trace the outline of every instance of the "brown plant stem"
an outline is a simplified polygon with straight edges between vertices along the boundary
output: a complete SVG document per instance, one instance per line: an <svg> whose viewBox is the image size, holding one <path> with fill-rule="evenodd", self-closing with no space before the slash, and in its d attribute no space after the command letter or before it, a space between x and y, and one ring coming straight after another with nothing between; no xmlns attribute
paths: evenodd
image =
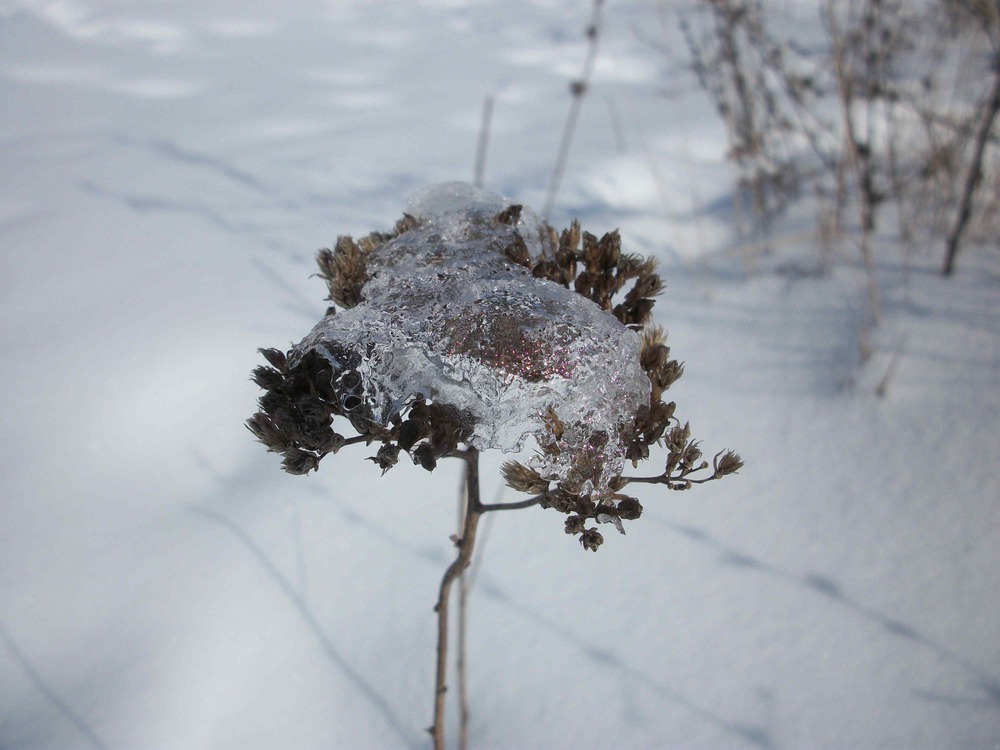
<svg viewBox="0 0 1000 750"><path fill-rule="evenodd" d="M494 93L485 97L483 103L480 127L477 143L476 156L474 170L474 186L481 189L484 185L485 171L495 99Z"/></svg>
<svg viewBox="0 0 1000 750"><path fill-rule="evenodd" d="M466 461L465 478L466 506L465 515L461 536L456 542L458 554L443 576L435 609L438 615L438 634L434 718L430 731L434 739L435 750L445 750L445 722L444 724L449 624L448 620L450 591L453 583L469 565L472 559L478 522L483 512L479 496L478 450L470 448L458 454Z"/></svg>
<svg viewBox="0 0 1000 750"><path fill-rule="evenodd" d="M881 305L870 241L870 236L875 224L874 207L870 190L866 188L870 181L871 169L870 154L861 148L854 121L855 104L857 97L855 87L858 82L849 67L848 58L850 51L847 47L849 34L837 25L834 0L828 0L824 12L832 50L833 65L842 122L844 149L846 153L846 164L838 165L837 212L837 227L841 225L840 217L843 205L846 200L842 168L847 167L852 171L859 197L857 205L860 228L859 248L865 269L872 322L877 326L881 321ZM867 104L870 110L872 106L870 98ZM869 141L865 149L872 148Z"/></svg>
<svg viewBox="0 0 1000 750"><path fill-rule="evenodd" d="M456 663L458 684L460 725L459 723L459 750L467 750L468 744L470 713L467 684L466 651L467 617L468 583L466 574L463 570L459 580L459 620L457 646L458 654Z"/></svg>
<svg viewBox="0 0 1000 750"><path fill-rule="evenodd" d="M508 503L488 504L481 504L478 509L482 512L523 509L539 504L544 497L549 493L542 493L542 494L520 501Z"/></svg>
<svg viewBox="0 0 1000 750"><path fill-rule="evenodd" d="M984 153L994 121L1000 109L1000 52L996 53L993 65L994 78L991 91L982 109L982 118L974 144L974 151L964 183L958 211L955 221L946 238L946 255L942 273L945 277L952 275L960 245L961 238L972 212L972 205L975 194L982 180Z"/></svg>
<svg viewBox="0 0 1000 750"><path fill-rule="evenodd" d="M718 478L717 476L710 476L697 479L692 479L686 476L672 476L661 475L657 476L643 477L623 476L622 479L626 480L626 484L637 483L662 484L690 482L692 484L703 484Z"/></svg>
<svg viewBox="0 0 1000 750"><path fill-rule="evenodd" d="M368 435L360 434L355 436L345 439L343 446L344 447L355 444L362 443L370 444L375 439Z"/></svg>
<svg viewBox="0 0 1000 750"><path fill-rule="evenodd" d="M570 108L558 148L558 153L548 189L542 215L544 219L550 218L565 169L579 116L583 98L589 87L597 52L601 21L601 12L604 0L594 0L591 22L587 29L588 49L580 77L571 84L572 95Z"/></svg>
<svg viewBox="0 0 1000 750"><path fill-rule="evenodd" d="M456 675L458 684L459 720L459 750L468 750L468 730L470 715L468 696L466 648L467 648L467 622L469 585L469 578L474 560L467 569L462 571L458 580L458 597ZM466 476L463 476L459 492L458 529L461 534L464 526L467 504Z"/></svg>

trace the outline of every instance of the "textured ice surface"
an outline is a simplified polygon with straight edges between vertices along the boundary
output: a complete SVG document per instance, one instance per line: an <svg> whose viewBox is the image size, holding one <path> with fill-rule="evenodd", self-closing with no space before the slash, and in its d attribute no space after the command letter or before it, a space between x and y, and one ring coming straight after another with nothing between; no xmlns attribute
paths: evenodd
<svg viewBox="0 0 1000 750"><path fill-rule="evenodd" d="M529 434L551 447L531 463L544 476L582 492L602 491L623 466L621 430L632 424L636 410L649 399L649 382L639 365L640 337L591 301L554 282L533 278L527 269L508 260L503 251L519 232L534 255L540 251L538 218L525 209L516 228L492 219L510 203L499 196L456 182L430 187L412 197L407 210L421 225L376 248L368 257L369 280L362 290L363 301L354 308L325 317L296 349L300 354L313 348L332 362L336 370L345 366L329 350L346 350L359 355L365 404L383 424L418 393L432 402L458 407L475 421L471 442L478 449L520 450ZM545 420L550 408L564 425L558 442Z"/></svg>

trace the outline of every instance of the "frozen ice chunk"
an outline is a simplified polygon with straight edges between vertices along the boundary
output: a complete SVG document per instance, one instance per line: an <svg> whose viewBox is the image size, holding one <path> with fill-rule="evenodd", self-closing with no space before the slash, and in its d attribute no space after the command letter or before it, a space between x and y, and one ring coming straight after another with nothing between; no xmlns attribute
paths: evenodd
<svg viewBox="0 0 1000 750"><path fill-rule="evenodd" d="M384 425L417 396L456 408L471 421L471 445L479 449L520 450L530 435L543 448L531 463L540 474L576 492L606 494L608 482L622 471L624 433L649 397L649 381L639 365L640 337L589 300L556 283L532 277L528 270L509 259L504 251L520 239L537 257L542 223L526 209L515 226L494 219L511 204L499 196L454 182L422 190L409 201L408 212L418 220L417 226L376 247L366 258L368 278L357 306L324 318L294 350L297 357L314 350L329 360L336 374L345 368L342 352L350 352L361 379L361 396L367 414Z"/></svg>

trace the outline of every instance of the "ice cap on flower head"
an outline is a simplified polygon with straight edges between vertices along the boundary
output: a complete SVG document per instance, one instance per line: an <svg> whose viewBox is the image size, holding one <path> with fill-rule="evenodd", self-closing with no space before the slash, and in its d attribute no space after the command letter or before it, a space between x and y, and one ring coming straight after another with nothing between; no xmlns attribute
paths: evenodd
<svg viewBox="0 0 1000 750"><path fill-rule="evenodd" d="M640 365L640 336L586 298L554 282L533 277L528 269L512 261L505 251L513 245L523 246L534 259L543 252L543 224L530 210L522 210L513 224L495 220L512 203L498 195L460 183L447 183L423 189L409 200L408 211L416 220L416 226L374 248L366 257L366 277L358 305L324 318L292 352L292 363L315 351L331 364L335 377L348 366L360 375L360 411L383 426L415 399L450 407L460 416L469 443L478 449L520 450L529 435L547 448L530 462L540 475L578 493L606 494L609 482L621 473L625 450L622 433L633 423L638 409L649 401L650 383Z"/></svg>

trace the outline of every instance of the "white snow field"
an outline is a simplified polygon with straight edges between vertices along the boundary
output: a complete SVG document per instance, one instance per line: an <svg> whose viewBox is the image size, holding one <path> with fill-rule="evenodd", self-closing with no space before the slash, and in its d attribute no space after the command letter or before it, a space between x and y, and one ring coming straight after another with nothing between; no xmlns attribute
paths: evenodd
<svg viewBox="0 0 1000 750"><path fill-rule="evenodd" d="M483 98L497 96L485 187L520 203L541 207L569 104L568 83L582 67L590 3L564 0L384 3L296 1L256 5L223 0L0 0L0 447L0 749L430 748L437 586L453 552L460 462L444 460L432 475L404 460L383 478L363 445L345 449L308 477L288 476L243 427L260 391L248 379L261 347L290 347L321 318L327 305L312 255L339 235L390 229L419 187L471 177ZM681 42L654 2L608 2L596 68L552 222L562 228L575 216L594 234L620 228L625 250L658 256L667 287L654 312L687 372L669 394L709 454L734 447L747 462L739 475L683 493L640 487L644 515L591 554L563 532L563 515L536 508L492 515L469 610L472 748L870 749L996 748L1000 742L1000 261L995 246L965 249L953 279L938 276L942 247L880 239L875 260L886 311L866 362L858 356L859 333L866 336L864 277L850 247L822 274L808 206L797 206L776 230L781 249L747 277L736 255L724 132L689 72L679 66ZM500 488L501 452L484 452L484 499L517 499ZM808 4L768 0L793 25L809 15ZM898 349L887 395L874 395ZM650 39L678 48L676 59L652 48Z"/></svg>

